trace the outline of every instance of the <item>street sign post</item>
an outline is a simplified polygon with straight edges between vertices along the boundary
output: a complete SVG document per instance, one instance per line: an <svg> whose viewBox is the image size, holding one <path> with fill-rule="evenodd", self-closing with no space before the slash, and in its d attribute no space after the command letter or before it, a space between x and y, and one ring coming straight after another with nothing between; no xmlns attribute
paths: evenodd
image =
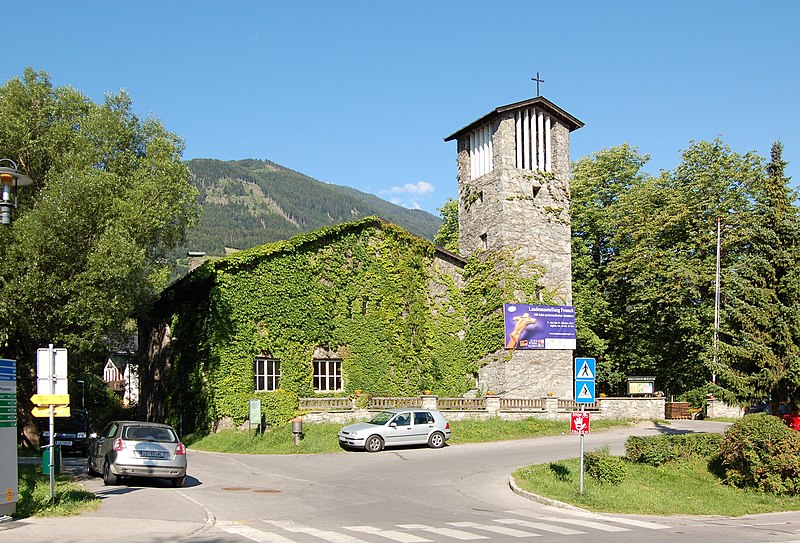
<svg viewBox="0 0 800 543"><path fill-rule="evenodd" d="M33 417L49 417L49 432L50 442L48 446L49 452L50 497L52 500L55 495L55 425L54 420L55 416L69 417L69 399L67 381L68 355L66 349L55 349L51 343L47 348L41 348L37 350L37 393L32 398L32 403L37 404L33 411ZM45 414L45 405L47 409Z"/></svg>
<svg viewBox="0 0 800 543"><path fill-rule="evenodd" d="M249 408L248 431L248 440L250 443L250 431L253 421L255 420L257 425L260 425L261 421L261 399L249 399Z"/></svg>
<svg viewBox="0 0 800 543"><path fill-rule="evenodd" d="M576 427L576 431L573 432L571 427L571 433L578 433L580 436L580 494L583 495L584 483L584 434L588 433L589 425L589 414L584 412L584 408L585 404L593 404L595 401L595 392L596 362L595 358L575 358L575 402L581 405L581 417L579 423L574 412L571 420L571 424L580 424L582 429L585 421L585 431L580 430Z"/></svg>

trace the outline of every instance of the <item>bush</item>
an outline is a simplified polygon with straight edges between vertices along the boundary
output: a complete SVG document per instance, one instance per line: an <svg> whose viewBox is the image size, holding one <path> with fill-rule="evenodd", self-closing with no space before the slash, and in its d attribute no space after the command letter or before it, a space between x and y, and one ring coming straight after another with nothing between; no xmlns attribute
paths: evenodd
<svg viewBox="0 0 800 543"><path fill-rule="evenodd" d="M618 484L623 481L627 473L627 469L624 462L623 458L610 455L607 449L600 449L602 450L584 453L584 460L586 473L590 475L602 484Z"/></svg>
<svg viewBox="0 0 800 543"><path fill-rule="evenodd" d="M669 462L692 457L713 458L718 452L723 439L723 435L700 433L696 434L648 436L631 436L626 441L626 456L629 461L657 466Z"/></svg>
<svg viewBox="0 0 800 543"><path fill-rule="evenodd" d="M751 488L780 495L800 495L800 435L786 426L779 418L763 413L746 416L732 425L725 433L717 460L727 483L740 488Z"/></svg>

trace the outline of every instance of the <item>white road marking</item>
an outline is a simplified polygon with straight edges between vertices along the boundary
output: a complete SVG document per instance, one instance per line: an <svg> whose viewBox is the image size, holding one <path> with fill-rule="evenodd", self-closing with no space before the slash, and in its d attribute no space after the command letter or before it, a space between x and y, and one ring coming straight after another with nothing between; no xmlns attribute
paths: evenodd
<svg viewBox="0 0 800 543"><path fill-rule="evenodd" d="M448 525L465 528L473 528L492 532L513 537L539 537L539 534L501 526L494 526L470 522L449 522Z"/></svg>
<svg viewBox="0 0 800 543"><path fill-rule="evenodd" d="M394 530L384 530L371 526L345 526L344 529L375 535L403 543L432 543L432 541L428 539L408 533Z"/></svg>
<svg viewBox="0 0 800 543"><path fill-rule="evenodd" d="M238 535L259 543L294 543L293 541L281 535L269 532L265 532L257 529L250 526L231 521L219 521L215 524L225 531L232 534Z"/></svg>
<svg viewBox="0 0 800 543"><path fill-rule="evenodd" d="M519 519L496 519L493 521L503 524L511 524L523 526L563 535L576 535L585 534L585 532L563 527L537 522L530 521Z"/></svg>
<svg viewBox="0 0 800 543"><path fill-rule="evenodd" d="M633 519L612 516L589 512L568 510L563 513L566 515L570 515L581 518L586 518L606 522L606 521L648 529L656 530L669 528L669 526L650 522ZM530 516L529 512L516 510L518 511L508 511L509 513L518 514L525 516Z"/></svg>
<svg viewBox="0 0 800 543"><path fill-rule="evenodd" d="M292 521L270 520L264 520L264 522L294 533L303 533L334 543L366 543L364 540L345 534L337 532L323 530L302 525Z"/></svg>
<svg viewBox="0 0 800 543"><path fill-rule="evenodd" d="M629 529L616 526L612 526L598 522L577 518L570 518L553 516L541 515L527 511L518 510L516 511L508 511L511 513L518 514L539 520L558 523L576 525L581 527L590 528L603 531L613 532L630 531Z"/></svg>
<svg viewBox="0 0 800 543"><path fill-rule="evenodd" d="M417 524L409 524L405 525L398 525L398 527L409 529L417 529L461 540L468 540L489 539L488 537L459 530L447 528L437 528L425 525Z"/></svg>

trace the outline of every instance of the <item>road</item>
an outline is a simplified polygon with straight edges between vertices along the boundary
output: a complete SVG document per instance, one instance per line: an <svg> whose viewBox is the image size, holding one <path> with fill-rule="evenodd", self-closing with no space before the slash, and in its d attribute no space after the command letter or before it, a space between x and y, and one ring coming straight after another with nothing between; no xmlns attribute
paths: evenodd
<svg viewBox="0 0 800 543"><path fill-rule="evenodd" d="M478 541L506 542L546 537L548 541L571 541L591 543L647 541L651 543L672 541L705 542L712 538L733 542L800 541L800 523L795 512L735 518L689 517L651 517L589 513L548 506L511 492L508 475L519 466L578 456L579 438L567 435L530 440L449 446L439 450L420 448L391 449L375 454L353 452L317 455L284 455L266 456L208 453L189 450L189 475L186 487L174 490L167 482L141 480L115 487L104 487L100 478L86 479L85 485L103 499L99 511L68 519L30 519L0 525L0 541L45 541L90 543L96 541L228 543L266 542L271 543L412 543ZM676 431L720 431L724 424L704 421L672 421L668 426L648 423L637 428L590 434L585 438L587 451L606 445L621 455L626 437Z"/></svg>

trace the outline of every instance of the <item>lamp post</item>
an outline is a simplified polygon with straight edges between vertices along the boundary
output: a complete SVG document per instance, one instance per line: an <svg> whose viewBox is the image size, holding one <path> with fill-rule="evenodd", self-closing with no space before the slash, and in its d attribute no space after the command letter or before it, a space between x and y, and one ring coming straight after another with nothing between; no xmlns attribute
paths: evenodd
<svg viewBox="0 0 800 543"><path fill-rule="evenodd" d="M29 185L33 183L32 179L18 171L16 163L13 160L6 158L0 159L0 183L1 187L0 196L0 224L11 225L12 209L17 208L17 192L19 187ZM8 163L12 166L4 166L3 163Z"/></svg>
<svg viewBox="0 0 800 543"><path fill-rule="evenodd" d="M82 409L86 410L85 409L85 390L84 386L85 384L84 380L78 380L77 383L81 384L82 396Z"/></svg>

